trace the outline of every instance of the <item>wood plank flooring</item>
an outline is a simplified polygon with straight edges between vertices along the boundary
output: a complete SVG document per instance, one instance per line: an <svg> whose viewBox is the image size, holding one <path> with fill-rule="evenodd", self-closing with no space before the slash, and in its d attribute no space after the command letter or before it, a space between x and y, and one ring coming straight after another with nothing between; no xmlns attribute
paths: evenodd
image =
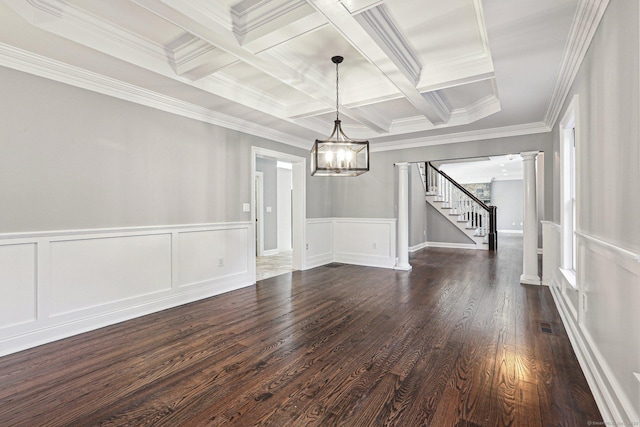
<svg viewBox="0 0 640 427"><path fill-rule="evenodd" d="M521 238L501 237L499 252L427 248L411 256L411 273L347 265L322 267L304 272L295 272L261 281L257 285L0 358L0 426L89 426L93 425L166 426L268 425L273 426L581 426L602 421L547 288L519 285L522 261ZM541 323L550 325L551 333L542 332Z"/></svg>

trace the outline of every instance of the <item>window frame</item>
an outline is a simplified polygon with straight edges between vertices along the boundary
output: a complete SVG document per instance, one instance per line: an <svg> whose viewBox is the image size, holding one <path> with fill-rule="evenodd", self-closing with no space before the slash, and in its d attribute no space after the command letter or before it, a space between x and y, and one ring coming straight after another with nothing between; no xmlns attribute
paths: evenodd
<svg viewBox="0 0 640 427"><path fill-rule="evenodd" d="M579 147L578 95L574 95L559 125L560 137L560 159L561 209L561 271L573 288L577 288L576 272L578 268L577 244L578 218L578 211L577 196L579 192L577 176L579 168L577 152Z"/></svg>

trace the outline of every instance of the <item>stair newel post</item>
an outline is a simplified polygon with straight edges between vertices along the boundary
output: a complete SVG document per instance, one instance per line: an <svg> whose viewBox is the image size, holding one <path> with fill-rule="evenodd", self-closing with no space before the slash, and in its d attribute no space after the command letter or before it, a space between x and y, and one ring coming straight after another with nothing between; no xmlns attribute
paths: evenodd
<svg viewBox="0 0 640 427"><path fill-rule="evenodd" d="M489 250L493 251L497 250L497 206L489 206L490 210L489 235L489 241L488 239L489 246Z"/></svg>
<svg viewBox="0 0 640 427"><path fill-rule="evenodd" d="M428 161L427 163L426 161L424 165L425 177L425 184L426 192L428 193L430 192L431 180L430 169Z"/></svg>
<svg viewBox="0 0 640 427"><path fill-rule="evenodd" d="M437 186L436 178L436 174L433 168L430 163L428 163L429 167L430 175L430 186L431 184L430 191L431 193L435 194L436 190L436 184Z"/></svg>

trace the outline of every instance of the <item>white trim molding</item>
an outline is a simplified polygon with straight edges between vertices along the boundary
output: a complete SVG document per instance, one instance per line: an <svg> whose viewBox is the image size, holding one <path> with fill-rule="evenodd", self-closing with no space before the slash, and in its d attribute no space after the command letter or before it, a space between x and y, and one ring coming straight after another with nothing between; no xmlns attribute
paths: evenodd
<svg viewBox="0 0 640 427"><path fill-rule="evenodd" d="M562 59L557 80L543 121L549 128L553 128L559 116L563 104L574 81L580 67L610 0L580 0L578 4Z"/></svg>
<svg viewBox="0 0 640 427"><path fill-rule="evenodd" d="M201 224L0 234L0 294L11 296L0 301L0 355L8 354L109 325L251 285L255 275L253 226L251 222Z"/></svg>
<svg viewBox="0 0 640 427"><path fill-rule="evenodd" d="M303 149L307 149L309 145L307 141L246 120L236 118L214 110L180 100L74 66L57 61L2 43L0 43L0 65L13 69L73 86L174 114L275 141Z"/></svg>
<svg viewBox="0 0 640 427"><path fill-rule="evenodd" d="M437 242L426 242L426 247L440 248L463 249L471 249L475 250L479 248L474 244L457 243Z"/></svg>
<svg viewBox="0 0 640 427"><path fill-rule="evenodd" d="M613 311L621 309L616 302L621 298L631 298L635 300L640 293L637 286L640 282L640 254L583 232L577 232L579 259L577 275L581 277L581 285L577 288L572 287L561 271L561 228L559 224L543 220L543 281L550 289L575 353L601 413L606 424L631 425L640 421L637 406L638 393L637 374L637 357L618 357L623 353L622 346L629 342L632 346L628 351L637 352L637 341L630 338L637 336L640 329L640 315L632 308L613 316Z"/></svg>
<svg viewBox="0 0 640 427"><path fill-rule="evenodd" d="M379 152L413 148L417 148L436 145L485 140L551 132L551 128L542 122L532 123L519 125L507 126L499 128L485 129L474 131L462 132L426 137L420 137L409 139L404 139L400 136L389 137L389 141L376 142L372 142L370 152Z"/></svg>
<svg viewBox="0 0 640 427"><path fill-rule="evenodd" d="M306 251L305 269L312 268L334 262L384 268L394 268L396 260L396 219L348 218L335 217L325 218L307 219L305 253Z"/></svg>

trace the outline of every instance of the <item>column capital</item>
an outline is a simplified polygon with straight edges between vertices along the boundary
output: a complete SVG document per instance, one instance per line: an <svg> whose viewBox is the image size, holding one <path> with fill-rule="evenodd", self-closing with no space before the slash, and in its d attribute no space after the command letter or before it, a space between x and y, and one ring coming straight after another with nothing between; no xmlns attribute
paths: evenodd
<svg viewBox="0 0 640 427"><path fill-rule="evenodd" d="M409 162L400 162L393 164L401 169L408 169L408 168L410 164Z"/></svg>
<svg viewBox="0 0 640 427"><path fill-rule="evenodd" d="M539 151L530 151L526 152L521 152L520 154L524 161L525 160L532 160L536 159L536 158L539 153Z"/></svg>

